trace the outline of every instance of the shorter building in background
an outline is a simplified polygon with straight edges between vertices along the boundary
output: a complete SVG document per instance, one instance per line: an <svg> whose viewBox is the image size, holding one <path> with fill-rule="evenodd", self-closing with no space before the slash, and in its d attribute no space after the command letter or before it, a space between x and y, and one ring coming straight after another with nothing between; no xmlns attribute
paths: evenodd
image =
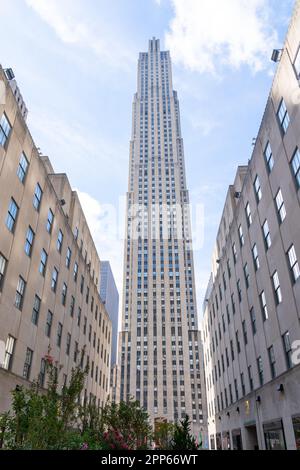
<svg viewBox="0 0 300 470"><path fill-rule="evenodd" d="M299 95L300 60L300 4L298 1L254 148L253 155L247 166L239 167L233 184L229 189L218 233L213 260L212 273L205 299L203 324L209 435L211 449L300 449L300 216L300 118Z"/></svg>
<svg viewBox="0 0 300 470"><path fill-rule="evenodd" d="M10 68L4 70L5 75L11 88L18 106L22 116L26 122L26 120L28 115L28 110L21 93L16 80L15 77L13 70Z"/></svg>
<svg viewBox="0 0 300 470"><path fill-rule="evenodd" d="M72 191L66 174L55 174L48 158L40 155L33 141L24 119L24 112L7 76L0 66L0 79L5 83L5 99L0 105L0 323L0 351L5 343L4 357L0 357L0 412L9 409L11 402L11 391L19 384L29 385L33 381L38 380L42 388L47 386L46 365L50 355L61 367L59 387L69 383L73 367L78 366L84 368L89 364L89 369L81 399L92 401L101 407L107 401L110 391L110 375L112 324L99 294L100 261L76 192Z"/></svg>
<svg viewBox="0 0 300 470"><path fill-rule="evenodd" d="M100 266L101 269L100 274L100 296L105 306L107 312L111 320L112 324L112 331L111 354L111 363L113 367L116 364L117 360L117 353L118 331L118 323L119 301L119 295L109 261L101 261Z"/></svg>

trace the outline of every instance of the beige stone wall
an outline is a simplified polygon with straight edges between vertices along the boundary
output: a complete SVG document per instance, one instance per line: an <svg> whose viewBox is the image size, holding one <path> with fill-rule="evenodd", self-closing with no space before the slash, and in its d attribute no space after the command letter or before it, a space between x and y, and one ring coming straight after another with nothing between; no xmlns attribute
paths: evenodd
<svg viewBox="0 0 300 470"><path fill-rule="evenodd" d="M8 260L2 292L0 294L0 340L6 342L9 334L16 339L11 371L12 375L1 370L0 385L0 410L8 407L8 391L23 374L24 364L27 347L34 351L30 375L31 380L37 379L40 371L41 360L47 353L50 346L53 359L62 365L61 384L65 374L69 380L74 363L75 341L80 352L85 347L85 355L84 366L89 356L90 371L86 380L85 389L88 399L91 393L99 405L103 404L109 395L110 370L111 322L99 295L100 261L76 192L72 191L70 184L65 174L55 175L47 157L40 157L24 120L19 111L11 90L6 81L6 104L0 106L0 117L5 113L12 127L11 134L5 147L0 146L0 253ZM20 208L13 234L6 227L7 210L12 196ZM27 283L22 311L18 310L14 305L17 284L20 274ZM17 173L20 156L23 151L30 165L24 183L19 180ZM26 234L29 224L35 233L32 253L29 258L24 250ZM39 296L42 302L37 326L32 323L32 312L35 295ZM41 186L43 194L39 212L33 206L33 196L37 182ZM48 309L53 313L53 321L50 339L44 334ZM42 248L48 255L45 277L40 274L39 268ZM55 216L51 234L47 233L46 226L49 207ZM54 267L59 271L56 293L51 290L51 280ZM61 253L57 250L57 241L59 230L63 232L63 243ZM61 346L57 346L57 334L59 323L63 324ZM66 305L62 305L62 287L65 282L67 286ZM69 247L72 253L70 267L66 267L66 254ZM71 344L69 356L66 352L67 334L71 334ZM78 263L78 279L74 280L74 263ZM75 300L74 312L72 317L70 309L72 295ZM81 308L81 323L77 325L79 308ZM80 287L82 275L84 279L84 287L82 293ZM0 69L0 78L4 81L4 74ZM76 227L78 231L78 239L74 236Z"/></svg>

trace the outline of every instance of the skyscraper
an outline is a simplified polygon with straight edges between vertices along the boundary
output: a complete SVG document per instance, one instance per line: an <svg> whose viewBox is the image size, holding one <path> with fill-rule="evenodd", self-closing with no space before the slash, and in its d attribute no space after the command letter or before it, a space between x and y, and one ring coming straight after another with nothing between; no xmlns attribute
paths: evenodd
<svg viewBox="0 0 300 470"><path fill-rule="evenodd" d="M127 222L124 261L124 288L122 318L122 329L119 342L120 360L120 399L126 400L133 396L147 409L154 423L156 418L175 422L188 414L192 421L194 433L205 432L206 411L200 333L198 329L194 279L193 254L192 250L188 193L186 185L184 156L180 122L179 104L177 95L172 86L172 75L170 55L168 51L160 51L160 41L154 38L149 43L149 52L140 53L138 64L138 89L133 102L132 138L130 144L129 178L127 200Z"/></svg>
<svg viewBox="0 0 300 470"><path fill-rule="evenodd" d="M118 323L119 303L119 294L115 282L112 270L109 261L101 261L100 264L100 296L105 305L106 310L111 320L112 324L112 339L111 343L112 347L111 354L111 364L113 367L116 363L117 355Z"/></svg>

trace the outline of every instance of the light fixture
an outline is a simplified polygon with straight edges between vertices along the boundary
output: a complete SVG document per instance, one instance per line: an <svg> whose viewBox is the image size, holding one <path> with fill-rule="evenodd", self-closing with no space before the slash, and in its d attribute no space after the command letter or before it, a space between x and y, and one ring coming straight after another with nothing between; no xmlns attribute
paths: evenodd
<svg viewBox="0 0 300 470"><path fill-rule="evenodd" d="M60 200L61 206L64 206L66 203L67 202L63 199Z"/></svg>
<svg viewBox="0 0 300 470"><path fill-rule="evenodd" d="M238 406L236 409L237 413L240 413L240 408Z"/></svg>
<svg viewBox="0 0 300 470"><path fill-rule="evenodd" d="M259 394L256 399L256 402L261 403L261 398Z"/></svg>
<svg viewBox="0 0 300 470"><path fill-rule="evenodd" d="M238 199L239 197L240 199L241 193L242 192L235 192L234 195L234 197Z"/></svg>
<svg viewBox="0 0 300 470"><path fill-rule="evenodd" d="M230 417L230 413L228 412L227 411L227 416Z"/></svg>
<svg viewBox="0 0 300 470"><path fill-rule="evenodd" d="M283 49L274 49L272 53L271 60L276 63L280 61L282 54Z"/></svg>
<svg viewBox="0 0 300 470"><path fill-rule="evenodd" d="M277 387L277 391L283 393L284 392L284 388L283 384L281 384Z"/></svg>

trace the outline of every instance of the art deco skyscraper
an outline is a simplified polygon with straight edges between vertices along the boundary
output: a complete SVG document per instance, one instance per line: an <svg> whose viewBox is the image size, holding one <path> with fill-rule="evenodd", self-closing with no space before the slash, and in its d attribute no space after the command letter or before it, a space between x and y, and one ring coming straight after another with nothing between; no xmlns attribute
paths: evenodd
<svg viewBox="0 0 300 470"><path fill-rule="evenodd" d="M122 328L120 339L120 399L126 400L133 396L147 409L153 421L158 418L176 421L188 414L193 422L194 432L205 431L205 402L200 333L198 331L188 193L186 185L184 156L177 94L172 87L172 75L170 55L168 51L161 52L159 40L153 38L149 43L149 51L139 55L138 70L138 90L134 97L133 108L132 137L130 148L129 181L127 200L127 222L124 263L124 286Z"/></svg>

